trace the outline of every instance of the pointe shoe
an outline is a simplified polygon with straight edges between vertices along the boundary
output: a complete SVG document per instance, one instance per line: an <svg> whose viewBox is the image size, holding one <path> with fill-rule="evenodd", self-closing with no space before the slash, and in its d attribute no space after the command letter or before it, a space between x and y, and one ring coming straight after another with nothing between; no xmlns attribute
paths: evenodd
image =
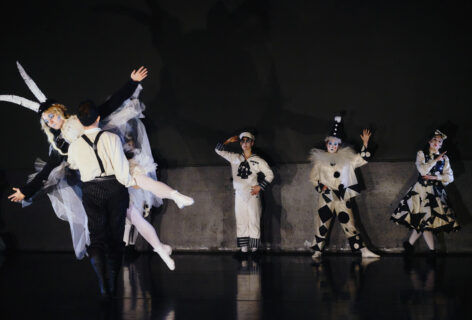
<svg viewBox="0 0 472 320"><path fill-rule="evenodd" d="M175 270L175 263L173 259L168 255L165 248L161 245L160 247L153 250L153 251L157 253L165 263L170 270Z"/></svg>
<svg viewBox="0 0 472 320"><path fill-rule="evenodd" d="M163 247L165 252L168 254L166 255L170 255L168 256L172 255L173 250L171 246L166 244L162 244Z"/></svg>
<svg viewBox="0 0 472 320"><path fill-rule="evenodd" d="M170 193L170 197L176 204L181 210L183 207L192 205L194 202L193 198L187 196L180 193L176 190L175 190Z"/></svg>
<svg viewBox="0 0 472 320"><path fill-rule="evenodd" d="M368 249L366 248L362 248L361 251L362 258L379 258L380 256L374 253Z"/></svg>

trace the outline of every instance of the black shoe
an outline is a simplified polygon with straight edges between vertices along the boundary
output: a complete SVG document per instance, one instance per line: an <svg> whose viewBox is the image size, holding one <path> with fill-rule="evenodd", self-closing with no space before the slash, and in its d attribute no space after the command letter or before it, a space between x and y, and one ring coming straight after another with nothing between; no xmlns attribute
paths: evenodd
<svg viewBox="0 0 472 320"><path fill-rule="evenodd" d="M414 246L409 243L409 241L404 241L406 242L403 242L404 251L403 253L408 256L412 255L414 251Z"/></svg>
<svg viewBox="0 0 472 320"><path fill-rule="evenodd" d="M426 262L432 267L434 267L436 264L436 260L437 254L436 250L429 250L428 254L427 252Z"/></svg>
<svg viewBox="0 0 472 320"><path fill-rule="evenodd" d="M107 281L106 280L106 268L105 261L103 253L97 253L93 255L91 255L90 261L95 272L97 276L100 292L102 299L106 300L110 298L110 293Z"/></svg>
<svg viewBox="0 0 472 320"><path fill-rule="evenodd" d="M107 261L108 281L108 285L111 298L112 297L116 296L117 290L117 286L118 278L121 268L121 262L122 261L109 258Z"/></svg>
<svg viewBox="0 0 472 320"><path fill-rule="evenodd" d="M262 253L260 250L255 250L257 251L251 251L250 255L251 255L252 260L256 261L257 262L261 259Z"/></svg>
<svg viewBox="0 0 472 320"><path fill-rule="evenodd" d="M249 253L247 252L243 252L240 250L239 250L233 254L233 258L237 260L238 261L247 260L248 258Z"/></svg>

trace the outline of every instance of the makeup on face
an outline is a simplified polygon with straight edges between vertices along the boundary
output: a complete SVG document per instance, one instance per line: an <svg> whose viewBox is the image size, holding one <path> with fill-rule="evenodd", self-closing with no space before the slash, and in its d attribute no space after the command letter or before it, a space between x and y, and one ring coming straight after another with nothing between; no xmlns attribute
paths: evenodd
<svg viewBox="0 0 472 320"><path fill-rule="evenodd" d="M56 129L60 129L62 126L63 119L62 119L61 115L54 114L52 113L48 113L44 112L42 116L42 119L46 125L52 128Z"/></svg>
<svg viewBox="0 0 472 320"><path fill-rule="evenodd" d="M329 153L333 153L337 152L337 151L339 147L339 142L335 140L329 139L330 140L326 141L326 148Z"/></svg>
<svg viewBox="0 0 472 320"><path fill-rule="evenodd" d="M443 139L439 136L435 136L429 141L430 149L437 151L441 148L443 143Z"/></svg>
<svg viewBox="0 0 472 320"><path fill-rule="evenodd" d="M249 138L245 137L243 137L240 141L241 144L247 143L251 143L253 140Z"/></svg>

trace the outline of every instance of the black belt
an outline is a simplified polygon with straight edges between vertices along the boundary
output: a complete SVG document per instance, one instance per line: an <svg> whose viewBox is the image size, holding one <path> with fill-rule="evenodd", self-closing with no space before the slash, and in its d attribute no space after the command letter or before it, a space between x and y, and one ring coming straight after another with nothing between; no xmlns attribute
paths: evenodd
<svg viewBox="0 0 472 320"><path fill-rule="evenodd" d="M116 181L116 176L114 175L111 175L107 176L103 176L97 177L92 180L86 182L84 183L91 182L95 182L106 181L113 180L115 179Z"/></svg>

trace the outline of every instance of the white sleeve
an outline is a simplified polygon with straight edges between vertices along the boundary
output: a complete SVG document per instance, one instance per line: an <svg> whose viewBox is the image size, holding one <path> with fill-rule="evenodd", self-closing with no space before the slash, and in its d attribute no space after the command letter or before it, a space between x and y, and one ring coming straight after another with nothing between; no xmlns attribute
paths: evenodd
<svg viewBox="0 0 472 320"><path fill-rule="evenodd" d="M264 179L263 180L259 182L259 186L264 190L273 180L274 179L274 175L273 172L269 166L266 161L261 158L258 159L259 163L258 166L260 173L261 171L264 175Z"/></svg>
<svg viewBox="0 0 472 320"><path fill-rule="evenodd" d="M368 148L363 145L360 153L356 154L354 161L354 165L353 163L354 168L358 168L367 164L371 157L371 152Z"/></svg>
<svg viewBox="0 0 472 320"><path fill-rule="evenodd" d="M438 177L443 184L444 186L450 184L448 183L452 183L454 180L453 172L451 166L450 167L450 162L447 156L444 156L445 162L443 170L443 173L440 175Z"/></svg>
<svg viewBox="0 0 472 320"><path fill-rule="evenodd" d="M117 135L113 134L109 134L110 140L109 138L110 146L110 158L115 174L116 179L122 184L127 187L136 185L136 181L130 174L129 167L129 163L125 156L120 139Z"/></svg>
<svg viewBox="0 0 472 320"><path fill-rule="evenodd" d="M427 175L434 166L436 163L435 159L432 159L427 162L425 162L425 157L423 151L419 150L421 151L418 151L415 164L421 176Z"/></svg>
<svg viewBox="0 0 472 320"><path fill-rule="evenodd" d="M74 145L73 143L69 145L68 152L67 162L68 162L70 169L77 170L78 170L78 167L74 159L74 149L73 145Z"/></svg>
<svg viewBox="0 0 472 320"><path fill-rule="evenodd" d="M215 148L215 152L222 157L231 163L237 163L239 160L239 155L235 153L223 150L223 146L220 142Z"/></svg>

